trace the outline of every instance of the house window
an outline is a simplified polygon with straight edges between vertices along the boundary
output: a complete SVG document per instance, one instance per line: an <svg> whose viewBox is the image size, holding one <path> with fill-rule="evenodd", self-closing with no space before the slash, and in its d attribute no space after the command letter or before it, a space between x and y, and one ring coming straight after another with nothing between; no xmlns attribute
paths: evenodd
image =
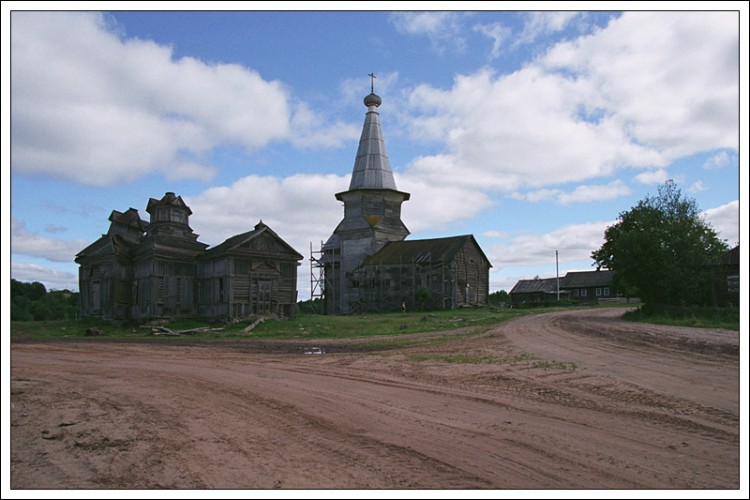
<svg viewBox="0 0 750 500"><path fill-rule="evenodd" d="M739 293L739 275L727 275L727 293Z"/></svg>
<svg viewBox="0 0 750 500"><path fill-rule="evenodd" d="M585 288L580 290L580 296L582 297L586 297L587 295L587 288L586 290Z"/></svg>
<svg viewBox="0 0 750 500"><path fill-rule="evenodd" d="M579 297L579 291L578 289L574 289L573 292L573 296L575 297Z"/></svg>
<svg viewBox="0 0 750 500"><path fill-rule="evenodd" d="M605 297L608 297L610 294L610 288L608 287L604 287L603 289L603 293Z"/></svg>
<svg viewBox="0 0 750 500"><path fill-rule="evenodd" d="M602 295L602 288L596 288L596 295L597 297L601 297Z"/></svg>

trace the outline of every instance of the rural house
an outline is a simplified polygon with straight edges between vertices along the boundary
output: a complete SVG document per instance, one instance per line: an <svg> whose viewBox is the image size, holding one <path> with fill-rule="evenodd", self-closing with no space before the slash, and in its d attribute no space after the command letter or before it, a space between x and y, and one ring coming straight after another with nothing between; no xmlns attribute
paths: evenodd
<svg viewBox="0 0 750 500"><path fill-rule="evenodd" d="M712 306L717 307L728 306L739 307L740 285L740 259L739 244L733 248L725 252L719 265L715 269L712 276Z"/></svg>
<svg viewBox="0 0 750 500"><path fill-rule="evenodd" d="M285 316L293 314L296 301L296 269L302 257L261 221L253 231L232 237L216 247L207 250L208 245L198 241L198 237L189 226L189 216L193 213L180 197L168 191L160 200L150 198L146 210L151 217L148 224L141 220L136 209L131 208L123 213L111 211L109 232L77 254L75 261L80 265L79 276L82 316L119 320L145 320L161 318L171 319L184 317L214 319L240 318L256 314L274 314Z"/></svg>
<svg viewBox="0 0 750 500"><path fill-rule="evenodd" d="M399 309L403 303L410 307L427 298L430 306L449 309L469 305L487 305L489 295L489 270L491 265L472 235L444 238L404 241L410 233L401 219L401 206L411 195L397 190L387 153L377 110L383 100L372 91L364 100L367 111L348 190L335 195L344 205L344 217L321 249L321 257L314 262L320 267L324 309L327 314L345 314L357 312Z"/></svg>
<svg viewBox="0 0 750 500"><path fill-rule="evenodd" d="M618 299L613 283L614 273L608 270L597 270L593 271L581 271L569 272L563 277L559 278L560 300L572 300L587 303L596 303L607 300ZM537 278L528 280L519 280L509 293L512 304L547 302L556 301L558 290L558 278L549 278L541 279Z"/></svg>
<svg viewBox="0 0 750 500"><path fill-rule="evenodd" d="M557 300L558 278L534 278L536 279L519 280L509 293L512 303L516 304L523 303L536 303L549 302ZM560 298L565 301L568 297L568 293L560 289Z"/></svg>
<svg viewBox="0 0 750 500"><path fill-rule="evenodd" d="M252 231L231 237L219 245L208 249L200 258L198 267L199 305L199 317L227 317L242 318L251 315L264 315L293 316L297 297L297 266L303 257L287 244L261 220Z"/></svg>

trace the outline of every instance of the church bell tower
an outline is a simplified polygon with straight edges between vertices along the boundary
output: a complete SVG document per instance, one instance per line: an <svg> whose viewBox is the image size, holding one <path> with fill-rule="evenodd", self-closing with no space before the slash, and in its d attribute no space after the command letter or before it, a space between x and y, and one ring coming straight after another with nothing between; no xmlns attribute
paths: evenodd
<svg viewBox="0 0 750 500"><path fill-rule="evenodd" d="M356 270L366 257L374 254L387 242L404 240L410 233L401 220L401 204L410 199L410 194L397 190L383 138L378 110L383 100L375 93L371 82L371 93L363 99L367 110L350 183L348 190L335 195L344 205L344 217L322 248L325 279L325 311L330 314L348 314L357 310L357 302L360 296L359 287L365 285L357 281ZM371 73L371 80L376 77Z"/></svg>

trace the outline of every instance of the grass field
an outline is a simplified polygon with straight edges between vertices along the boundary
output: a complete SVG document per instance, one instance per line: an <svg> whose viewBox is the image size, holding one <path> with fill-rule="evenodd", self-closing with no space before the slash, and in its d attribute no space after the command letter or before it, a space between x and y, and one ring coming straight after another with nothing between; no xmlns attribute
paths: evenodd
<svg viewBox="0 0 750 500"><path fill-rule="evenodd" d="M383 343L383 347L395 347L400 344L411 345L412 341L398 337L416 333L450 331L459 328L469 328L468 333L482 333L490 326L524 315L549 312L558 308L524 309L468 308L458 310L402 313L398 312L342 316L329 316L313 314L301 314L293 318L262 321L249 332L244 331L255 319L229 324L190 320L179 320L163 325L173 331L198 330L178 336L154 335L151 328L138 324L118 325L96 319L11 322L11 339L19 341L35 341L73 339L96 341L153 341L181 343L187 339L191 342L209 342L221 339L314 340L339 339L365 339L372 336L371 348ZM627 320L709 328L739 329L739 314L711 317L696 315L686 318L648 317L637 310L626 314ZM101 336L87 336L86 331L90 328L98 330ZM379 336L397 337L386 340L377 339Z"/></svg>
<svg viewBox="0 0 750 500"><path fill-rule="evenodd" d="M17 340L49 340L71 338L87 339L128 340L170 339L175 341L187 337L193 340L213 340L219 338L239 339L244 338L285 340L292 339L330 339L387 336L450 330L458 328L475 327L479 329L536 311L529 309L522 310L502 309L459 309L461 310L405 313L384 313L343 316L328 316L312 314L301 314L294 318L263 321L247 333L243 330L253 323L252 319L232 324L216 323L212 324L195 320L177 320L164 325L172 331L181 331L200 328L205 330L181 336L155 336L144 324L118 325L100 320L89 319L61 321L11 322L11 336ZM95 328L101 332L100 336L85 336L88 328Z"/></svg>

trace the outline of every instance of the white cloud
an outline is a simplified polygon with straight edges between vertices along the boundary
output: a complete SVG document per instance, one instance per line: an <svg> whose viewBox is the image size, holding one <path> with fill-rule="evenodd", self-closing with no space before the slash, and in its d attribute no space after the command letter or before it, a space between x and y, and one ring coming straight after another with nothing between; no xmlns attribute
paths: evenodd
<svg viewBox="0 0 750 500"><path fill-rule="evenodd" d="M510 75L496 77L486 70L473 75L458 77L451 91L442 91L425 86L416 87L411 97L411 104L422 113L413 120L413 134L417 137L444 143L448 151L444 154L414 159L410 167L421 175L486 190L505 192L524 187L539 187L609 175L622 166L661 166L665 162L658 152L633 142L613 117L605 118L597 124L580 119L579 110L584 103L593 104L596 94L590 82L569 80L559 75L546 73L537 67L528 67Z"/></svg>
<svg viewBox="0 0 750 500"><path fill-rule="evenodd" d="M490 247L487 252L489 258L493 265L493 271L497 272L507 267L532 266L544 265L554 261L556 249L559 253L559 263L587 260L591 261L591 253L600 247L604 241L604 233L607 227L615 222L591 222L593 223L576 224L565 226L543 235L523 234L514 237L507 243Z"/></svg>
<svg viewBox="0 0 750 500"><path fill-rule="evenodd" d="M524 187L537 188L610 176L624 168L648 169L650 173L639 178L639 183L656 178L675 159L703 151L736 147L738 105L736 16L731 13L629 12L593 34L554 46L546 55L511 74L497 75L488 69L456 77L450 90L421 85L413 89L409 98L412 137L439 145L441 152L413 159L408 172L430 183L447 183L486 192L511 192Z"/></svg>
<svg viewBox="0 0 750 500"><path fill-rule="evenodd" d="M572 193L561 193L558 198L561 203L568 204L578 202L586 202L610 200L622 196L630 195L631 191L622 181L616 180L609 184L605 185L585 185L577 187Z"/></svg>
<svg viewBox="0 0 750 500"><path fill-rule="evenodd" d="M707 169L719 169L729 165L732 159L727 151L722 151L717 153L711 157L704 163L703 167Z"/></svg>
<svg viewBox="0 0 750 500"><path fill-rule="evenodd" d="M482 236L486 238L497 239L504 239L508 237L509 236L507 232L494 230L483 231Z"/></svg>
<svg viewBox="0 0 750 500"><path fill-rule="evenodd" d="M53 290L65 290L78 291L78 277L76 273L58 270L36 264L22 263L13 262L11 266L11 272L12 278L22 282L38 282L43 283L48 291Z"/></svg>
<svg viewBox="0 0 750 500"><path fill-rule="evenodd" d="M740 210L739 199L727 204L707 210L703 212L705 219L713 228L717 233L720 239L725 240L731 247L740 241Z"/></svg>
<svg viewBox="0 0 750 500"><path fill-rule="evenodd" d="M516 38L514 45L523 45L532 43L542 36L558 32L566 28L573 18L582 14L581 13L568 11L548 12L538 11L526 13L526 20L523 30Z"/></svg>
<svg viewBox="0 0 750 500"><path fill-rule="evenodd" d="M64 240L44 237L28 229L23 221L12 219L11 226L11 240L10 245L12 254L29 256L41 258L56 262L72 262L76 254L92 243L81 240Z"/></svg>
<svg viewBox="0 0 750 500"><path fill-rule="evenodd" d="M511 198L521 201L528 201L533 203L548 200L559 197L562 191L558 189L542 189L523 193L515 192L510 195Z"/></svg>
<svg viewBox="0 0 750 500"><path fill-rule="evenodd" d="M492 39L493 43L490 53L490 61L500 57L503 44L511 34L512 30L501 23L495 23L487 25L480 24L474 26L474 30Z"/></svg>
<svg viewBox="0 0 750 500"><path fill-rule="evenodd" d="M699 180L695 182L686 190L691 193L696 193L700 192L705 191L708 189L701 180Z"/></svg>
<svg viewBox="0 0 750 500"><path fill-rule="evenodd" d="M616 180L606 185L586 185L578 186L574 191L567 193L558 189L544 189L532 191L525 193L512 193L511 197L519 201L537 202L555 199L559 203L566 204L609 200L630 194L631 190L620 180Z"/></svg>
<svg viewBox="0 0 750 500"><path fill-rule="evenodd" d="M656 148L667 161L699 152L719 148L737 148L737 129L739 106L738 69L739 46L738 17L736 12L674 12L628 12L610 22L607 28L585 37L557 45L540 61L549 71L559 70L591 82L606 107L612 110L620 124L628 129L633 139Z"/></svg>
<svg viewBox="0 0 750 500"><path fill-rule="evenodd" d="M194 178L208 181L216 172L208 160L209 151L217 145L232 144L251 150L290 136L290 114L287 93L280 83L266 81L254 71L232 64L207 64L192 58L173 59L172 49L149 41L119 38L109 29L102 14L86 12L14 12L12 18L12 167L20 172L54 175L93 185L109 185L159 171L170 179Z"/></svg>
<svg viewBox="0 0 750 500"><path fill-rule="evenodd" d="M425 230L446 229L459 222L469 220L483 211L488 209L493 205L493 201L485 194L458 184L451 185L444 183L430 183L419 177L408 174L395 176L398 189L412 194L410 200L402 204L402 219L413 234Z"/></svg>
<svg viewBox="0 0 750 500"><path fill-rule="evenodd" d="M658 169L657 170L649 171L638 174L635 178L636 181L642 184L650 185L657 184L661 184L669 179L669 175L666 169Z"/></svg>
<svg viewBox="0 0 750 500"><path fill-rule="evenodd" d="M430 12L396 12L391 14L390 21L398 32L410 35L426 36L431 42L433 49L441 53L450 48L459 51L466 49L466 39L460 34L461 30L460 19L462 14L457 12L443 11L432 11Z"/></svg>
<svg viewBox="0 0 750 500"><path fill-rule="evenodd" d="M296 105L290 122L296 133L290 138L290 142L298 147L315 149L320 148L338 148L348 141L357 141L361 132L361 127L351 123L347 123L337 120L324 126L320 126L327 121L318 113L311 110L306 103L301 102Z"/></svg>

